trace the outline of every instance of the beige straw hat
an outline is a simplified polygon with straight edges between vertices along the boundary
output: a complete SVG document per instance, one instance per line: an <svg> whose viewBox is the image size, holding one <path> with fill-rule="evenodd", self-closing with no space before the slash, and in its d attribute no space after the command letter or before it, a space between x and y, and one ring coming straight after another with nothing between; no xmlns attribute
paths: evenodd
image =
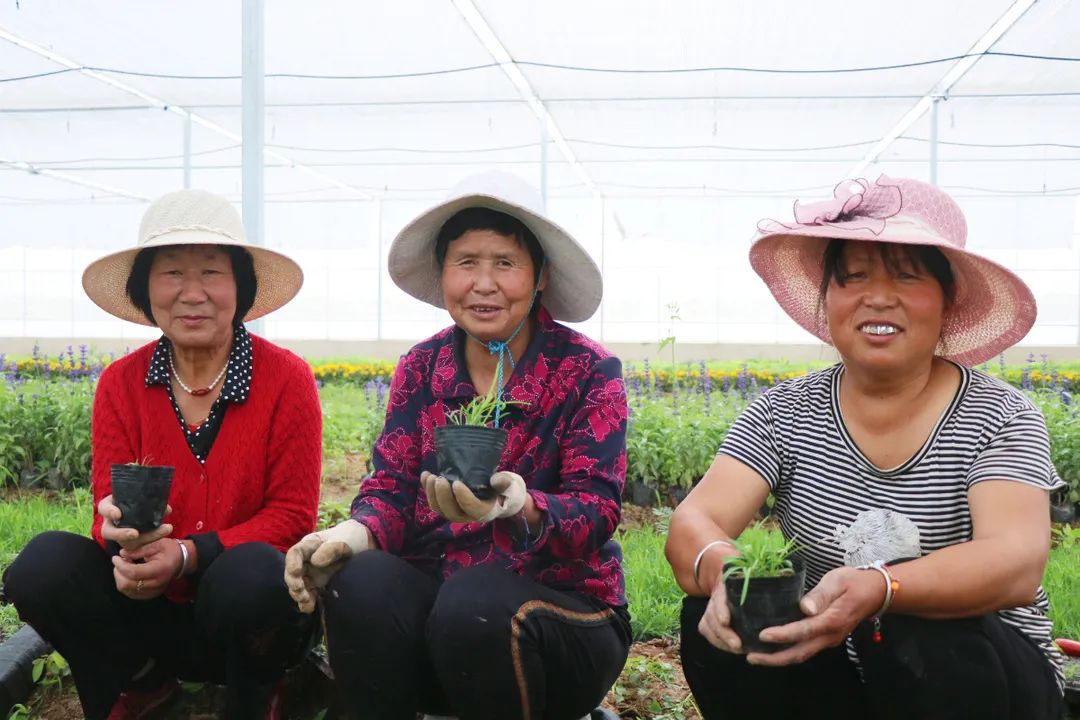
<svg viewBox="0 0 1080 720"><path fill-rule="evenodd" d="M602 299L603 283L598 267L583 247L568 232L544 216L539 192L519 178L506 173L490 172L469 177L456 187L446 200L420 214L400 231L391 245L388 256L388 268L392 279L401 289L417 299L440 308L444 307L441 277L435 254L435 243L442 226L459 211L475 207L487 208L507 214L523 222L536 236L545 254L549 276L547 285L541 296L541 302L556 320L578 322L586 320L594 314Z"/></svg>
<svg viewBox="0 0 1080 720"><path fill-rule="evenodd" d="M241 218L233 204L223 197L201 190L180 190L161 196L148 207L141 221L138 244L134 247L109 254L91 263L83 273L82 282L85 292L93 302L107 312L119 318L143 325L152 325L142 312L129 299L126 288L135 257L144 248L180 245L218 245L243 247L252 255L257 283L256 299L243 320L253 320L283 306L297 294L303 283L303 274L298 264L283 254L247 243Z"/></svg>

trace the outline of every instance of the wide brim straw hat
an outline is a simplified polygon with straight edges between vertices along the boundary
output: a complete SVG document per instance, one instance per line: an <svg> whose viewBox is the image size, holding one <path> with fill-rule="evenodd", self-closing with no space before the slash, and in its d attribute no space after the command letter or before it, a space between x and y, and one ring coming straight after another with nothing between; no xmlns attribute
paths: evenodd
<svg viewBox="0 0 1080 720"><path fill-rule="evenodd" d="M247 243L241 218L233 204L223 197L201 190L186 189L167 194L154 201L147 209L141 221L138 242L135 247L111 253L92 262L85 270L82 277L83 288L92 301L111 315L139 324L153 326L147 317L130 301L126 288L136 254L147 248L183 245L214 245L243 247L253 258L257 287L254 303L242 320L249 321L265 315L283 306L297 294L303 283L303 273L298 264L284 254Z"/></svg>
<svg viewBox="0 0 1080 720"><path fill-rule="evenodd" d="M448 198L417 216L398 233L389 249L388 270L395 284L411 296L439 308L445 308L439 267L435 255L436 239L443 225L460 210L477 207L488 208L517 218L535 234L545 254L548 274L548 281L540 300L554 319L572 322L585 321L595 313L603 296L603 281L598 267L583 247L565 230L545 216L538 191L519 178L505 173L491 172L470 177L454 188Z"/></svg>
<svg viewBox="0 0 1080 720"><path fill-rule="evenodd" d="M826 343L833 344L819 297L824 272L823 256L830 239L937 247L947 257L955 278L955 297L944 315L939 355L969 366L984 362L1018 342L1028 333L1037 315L1036 302L1029 287L1012 271L965 248L968 224L955 200L934 185L911 179L891 179L882 175L874 184L862 178L844 181L837 186L832 200L804 205L795 202L793 222L762 220L750 251L750 262L790 318Z"/></svg>

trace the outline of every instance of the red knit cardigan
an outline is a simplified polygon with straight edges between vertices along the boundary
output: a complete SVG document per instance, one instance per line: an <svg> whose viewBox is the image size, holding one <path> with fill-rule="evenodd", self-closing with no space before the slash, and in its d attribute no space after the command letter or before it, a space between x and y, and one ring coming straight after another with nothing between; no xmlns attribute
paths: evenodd
<svg viewBox="0 0 1080 720"><path fill-rule="evenodd" d="M320 487L322 418L314 375L306 362L294 354L252 334L252 380L248 399L242 403L230 403L205 464L199 464L188 445L164 385L146 386L145 380L156 341L148 344L106 367L96 388L92 419L92 481L95 511L92 534L104 548L97 502L111 492L110 465L149 460L149 464L175 466L169 502L173 512L165 519L174 525L173 537L216 531L225 549L253 540L268 543L283 551L315 528ZM179 601L191 596L192 590L186 581L176 581L165 594Z"/></svg>

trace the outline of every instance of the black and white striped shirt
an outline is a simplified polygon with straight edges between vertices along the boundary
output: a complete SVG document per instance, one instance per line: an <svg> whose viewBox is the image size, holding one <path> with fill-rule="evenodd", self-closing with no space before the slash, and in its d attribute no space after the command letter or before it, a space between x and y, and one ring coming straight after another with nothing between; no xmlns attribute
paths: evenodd
<svg viewBox="0 0 1080 720"><path fill-rule="evenodd" d="M907 517L918 527L922 554L972 539L972 523L967 493L971 486L983 480L1006 479L1050 490L1063 486L1051 462L1048 434L1042 414L1024 394L986 374L960 366L961 384L954 398L940 418L924 445L906 462L888 471L875 467L859 450L843 423L838 401L842 364L776 385L751 404L733 424L719 451L748 465L765 479L775 497L774 512L786 537L798 537L807 565L807 587L813 587L828 570L845 565L845 552L837 543L837 535L867 511L886 509ZM1061 678L1061 655L1052 643L1047 596L1040 586L1034 605L999 611L1002 620L1022 631L1042 648Z"/></svg>

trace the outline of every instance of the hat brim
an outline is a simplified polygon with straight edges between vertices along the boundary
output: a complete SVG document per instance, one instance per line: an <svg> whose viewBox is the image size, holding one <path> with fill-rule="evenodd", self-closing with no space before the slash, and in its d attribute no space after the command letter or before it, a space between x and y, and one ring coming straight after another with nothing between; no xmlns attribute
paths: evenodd
<svg viewBox="0 0 1080 720"><path fill-rule="evenodd" d="M542 302L554 319L572 322L581 322L591 317L599 306L603 293L603 281L598 267L581 245L566 231L554 223L526 208L487 194L471 193L444 202L418 216L400 231L391 245L388 256L389 273L396 285L411 296L439 308L445 308L440 271L435 255L435 240L443 225L459 211L473 207L483 207L510 215L520 220L536 235L546 256L548 272L548 282L542 294Z"/></svg>
<svg viewBox="0 0 1080 720"><path fill-rule="evenodd" d="M303 273L299 265L286 255L266 248L234 240L219 234L196 230L182 230L163 235L140 246L108 254L94 261L83 271L82 284L87 296L102 309L115 317L142 325L154 326L131 301L126 290L135 256L145 248L181 245L217 245L242 247L252 255L257 285L254 303L243 319L249 321L263 316L285 305L298 293L303 283Z"/></svg>
<svg viewBox="0 0 1080 720"><path fill-rule="evenodd" d="M1036 301L1029 287L1014 273L995 262L954 246L931 234L890 234L887 230L879 236L853 235L847 238L835 228L811 226L758 235L750 249L750 262L783 309L799 325L826 343L833 344L819 297L823 274L823 256L829 240L837 238L859 241L933 246L942 251L950 263L956 282L954 299L945 314L939 351L942 356L968 366L985 362L1023 339L1033 326L1037 313Z"/></svg>

